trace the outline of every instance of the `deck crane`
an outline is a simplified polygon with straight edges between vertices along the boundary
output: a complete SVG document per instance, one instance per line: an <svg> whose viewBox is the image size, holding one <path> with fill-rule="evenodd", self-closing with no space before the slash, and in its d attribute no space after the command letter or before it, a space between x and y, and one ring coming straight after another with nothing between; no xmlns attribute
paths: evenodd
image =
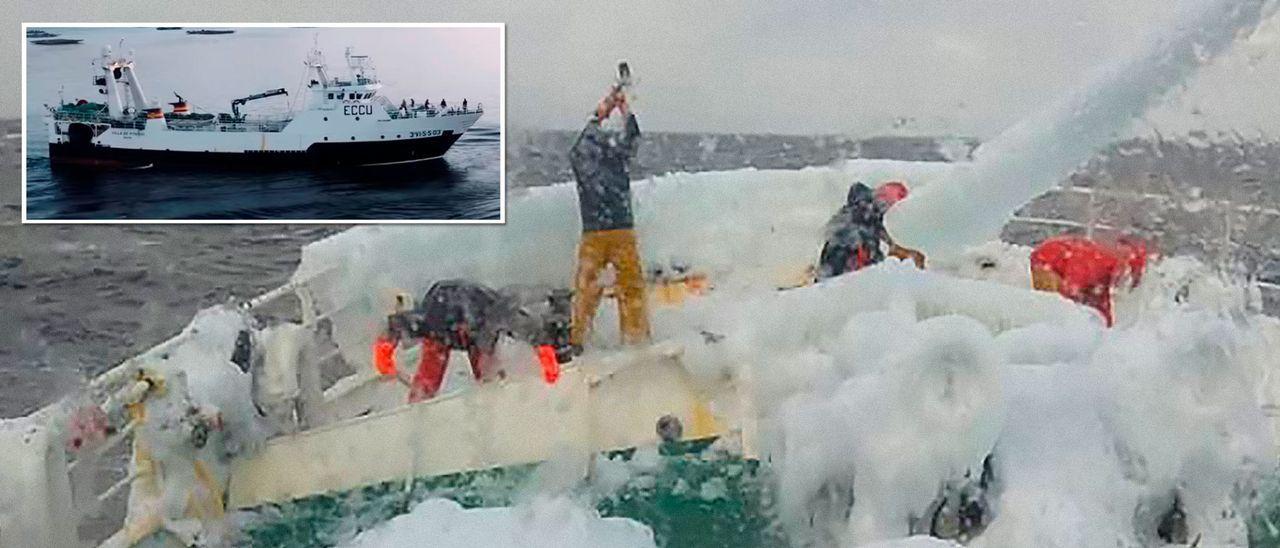
<svg viewBox="0 0 1280 548"><path fill-rule="evenodd" d="M231 102L231 106L233 113L236 118L240 118L239 106L245 104L250 101L281 95L288 95L286 88L278 88L236 99Z"/></svg>

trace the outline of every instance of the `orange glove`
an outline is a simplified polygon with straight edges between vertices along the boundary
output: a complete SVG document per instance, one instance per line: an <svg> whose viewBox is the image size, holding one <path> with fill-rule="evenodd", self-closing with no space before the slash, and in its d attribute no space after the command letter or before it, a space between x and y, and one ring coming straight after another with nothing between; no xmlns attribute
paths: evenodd
<svg viewBox="0 0 1280 548"><path fill-rule="evenodd" d="M554 384L558 379L560 372L560 366L557 359L554 348L550 345L540 345L537 349L538 357L542 367L543 377L547 384Z"/></svg>
<svg viewBox="0 0 1280 548"><path fill-rule="evenodd" d="M373 346L373 361L377 372L382 375L387 376L392 376L396 375L397 369L395 358L395 343L389 336L383 335L377 338Z"/></svg>

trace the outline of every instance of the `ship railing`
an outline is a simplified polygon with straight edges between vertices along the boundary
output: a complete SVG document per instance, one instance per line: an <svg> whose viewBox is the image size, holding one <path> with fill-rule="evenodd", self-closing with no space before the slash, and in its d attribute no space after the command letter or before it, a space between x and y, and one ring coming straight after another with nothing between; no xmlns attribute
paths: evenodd
<svg viewBox="0 0 1280 548"><path fill-rule="evenodd" d="M228 117L218 117L203 120L189 119L168 119L167 123L169 130L184 131L238 132L280 132L293 120L292 115L267 115L241 119L235 119ZM112 118L107 112L82 113L78 112L58 112L54 114L54 120L100 124L107 124L114 128L133 129L143 130L146 126L146 119L141 117L125 119Z"/></svg>
<svg viewBox="0 0 1280 548"><path fill-rule="evenodd" d="M403 119L458 115L483 113L483 108L477 104L477 107L472 109L449 108L442 111L435 108L417 108L405 110L397 107L393 108L387 108L388 113L392 119Z"/></svg>
<svg viewBox="0 0 1280 548"><path fill-rule="evenodd" d="M473 108L456 108L450 107L442 115L453 115L476 114L484 112L482 104L478 104Z"/></svg>
<svg viewBox="0 0 1280 548"><path fill-rule="evenodd" d="M185 131L230 132L265 132L270 133L282 131L294 118L290 115L279 115L257 116L250 118L236 119L223 114L216 118L198 121L194 120L168 120L168 126L170 130Z"/></svg>
<svg viewBox="0 0 1280 548"><path fill-rule="evenodd" d="M429 118L439 116L438 110L433 108L423 108L419 107L417 108L405 110L397 108L388 109L388 112L392 119Z"/></svg>
<svg viewBox="0 0 1280 548"><path fill-rule="evenodd" d="M407 107L403 109L384 96L379 95L375 97L374 102L383 107L389 115L391 119L404 119L424 117L432 117L436 115L436 111L425 107L425 105L416 105L413 107Z"/></svg>
<svg viewBox="0 0 1280 548"><path fill-rule="evenodd" d="M449 107L443 110L436 107L428 107L424 105L415 105L414 107L402 108L385 97L377 96L374 101L383 106L392 119L426 118L440 116L468 114L483 113L483 104L477 103L474 108L466 109Z"/></svg>
<svg viewBox="0 0 1280 548"><path fill-rule="evenodd" d="M332 82L332 85L336 87L346 87L356 85L362 86L376 84L380 81L375 78L363 77L359 77L351 80L343 80L335 78Z"/></svg>
<svg viewBox="0 0 1280 548"><path fill-rule="evenodd" d="M95 112L64 112L54 112L54 119L58 121L63 121L80 122L94 124L108 124L113 127L117 128L136 129L144 129L146 121L145 118L140 117L124 119L118 119L111 117L109 113L105 111Z"/></svg>
<svg viewBox="0 0 1280 548"><path fill-rule="evenodd" d="M90 379L85 389L95 403L105 408L114 408L121 404L139 401L149 388L149 382L140 380L139 372L146 370L150 361L158 359L191 340L194 332L183 330L174 336ZM314 273L304 279L294 280L258 296L238 303L242 308L251 313L269 310L272 316L279 314L296 318L305 329L314 330L331 316L342 312L349 304L323 308L313 294L309 284L340 275L344 270L334 267ZM103 470L115 470L115 460L137 433L139 423L129 420L99 441L98 446L74 453L66 451L63 471L68 477L83 476ZM66 484L76 493L68 498L74 512L82 516L102 514L107 505L118 503L127 495L138 475L130 469L121 474L111 473L111 484L105 487L97 482ZM67 410L85 403L69 396L34 412L27 417L39 424L51 425L63 419ZM333 354L304 365L318 367L320 362L336 358ZM111 518L110 526L124 526L118 518Z"/></svg>
<svg viewBox="0 0 1280 548"><path fill-rule="evenodd" d="M216 129L209 129L209 131L234 132L265 132L269 133L282 131L289 123L293 117L272 117L263 119L253 119L230 121L220 121Z"/></svg>

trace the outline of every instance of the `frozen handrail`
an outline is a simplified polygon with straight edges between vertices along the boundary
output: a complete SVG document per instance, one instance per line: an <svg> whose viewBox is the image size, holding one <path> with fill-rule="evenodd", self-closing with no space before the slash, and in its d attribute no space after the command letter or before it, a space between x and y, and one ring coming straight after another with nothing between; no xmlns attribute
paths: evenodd
<svg viewBox="0 0 1280 548"><path fill-rule="evenodd" d="M130 375L144 358L169 351L186 340L188 336L184 331L126 360L91 379L87 388L92 392L114 393L113 387L121 385L130 379ZM301 302L304 325L309 325L325 316L314 310L307 310L313 305L305 287L311 280L334 273L337 268L331 268L318 272L308 279L292 281L244 302L243 306L250 311L269 304L290 294L296 294ZM48 418L62 403L56 402L38 410L33 415Z"/></svg>
<svg viewBox="0 0 1280 548"><path fill-rule="evenodd" d="M1149 193L1088 187L1073 186L1051 189L1046 193L1073 193L1089 195L1093 194L1168 202L1174 200L1173 196L1167 194ZM1216 205L1232 207L1234 210L1247 213L1256 213L1274 216L1280 216L1280 209L1255 205L1239 205L1231 201L1219 199L1218 200L1206 199L1205 201Z"/></svg>

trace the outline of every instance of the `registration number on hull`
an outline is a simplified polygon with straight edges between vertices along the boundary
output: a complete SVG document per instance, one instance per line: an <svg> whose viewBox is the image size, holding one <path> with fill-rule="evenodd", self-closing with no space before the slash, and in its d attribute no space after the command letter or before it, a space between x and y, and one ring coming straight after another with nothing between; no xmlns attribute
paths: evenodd
<svg viewBox="0 0 1280 548"><path fill-rule="evenodd" d="M424 131L412 131L408 134L411 138L430 137L437 137L442 135L442 130L428 130Z"/></svg>

